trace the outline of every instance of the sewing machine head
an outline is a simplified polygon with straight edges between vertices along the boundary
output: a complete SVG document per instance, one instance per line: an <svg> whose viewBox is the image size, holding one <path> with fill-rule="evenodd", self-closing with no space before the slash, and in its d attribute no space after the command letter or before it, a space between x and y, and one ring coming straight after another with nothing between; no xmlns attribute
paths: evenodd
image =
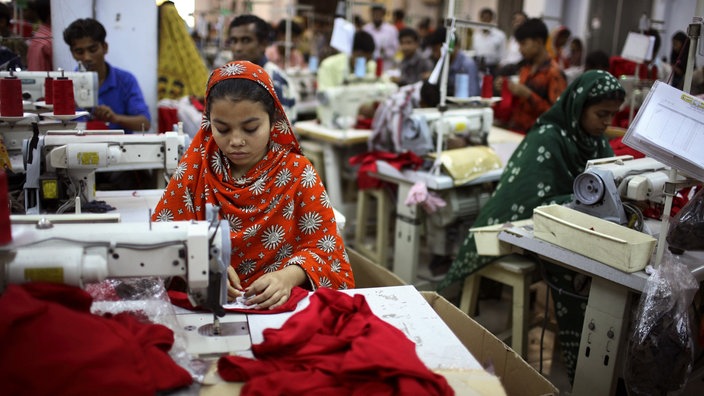
<svg viewBox="0 0 704 396"><path fill-rule="evenodd" d="M575 209L594 216L621 224L628 223L622 202L647 202L657 204L665 203L664 188L669 176L669 167L652 158L645 158L635 159L629 155L587 161L584 172L576 177L573 186L575 198L573 204Z"/></svg>
<svg viewBox="0 0 704 396"><path fill-rule="evenodd" d="M111 223L93 224L79 223L69 224L65 223L55 224L45 221L34 224L12 224L13 243L0 247L0 293L7 285L35 281L44 281L62 283L81 287L110 278L157 277L163 278L180 277L185 280L190 301L193 305L203 307L221 316L225 313L222 306L227 300L227 268L230 264L230 236L228 222L224 220L217 220L218 207L210 207L206 210L209 220L202 221Z"/></svg>
<svg viewBox="0 0 704 396"><path fill-rule="evenodd" d="M23 101L38 102L45 97L45 80L48 75L53 78L66 77L73 81L74 95L74 99L78 108L89 108L96 107L98 103L98 92L99 88L97 72L37 71L17 71L12 74L21 80ZM0 78L9 76L11 74L7 71L0 71Z"/></svg>
<svg viewBox="0 0 704 396"><path fill-rule="evenodd" d="M417 108L413 110L410 117L414 121L427 123L428 127L434 137L441 133L443 134L443 143L450 135L458 135L467 137L473 145L487 145L488 135L491 129L493 121L493 110L489 107L474 107L470 108L451 108L442 112L436 108Z"/></svg>
<svg viewBox="0 0 704 396"><path fill-rule="evenodd" d="M359 110L362 105L383 101L389 96L398 90L397 85L389 82L376 82L372 83L365 83L351 84L319 90L316 95L318 100L317 116L322 125L330 128L341 129L348 129L354 126L356 122Z"/></svg>
<svg viewBox="0 0 704 396"><path fill-rule="evenodd" d="M62 131L47 131L46 135L26 140L23 149L26 170L25 197L26 214L40 214L46 209L56 209L62 207L65 202L79 197L83 203L95 200L95 170L106 170L159 169L170 175L176 170L180 157L188 145L187 135L171 132L155 135L125 135L121 130L87 131Z"/></svg>

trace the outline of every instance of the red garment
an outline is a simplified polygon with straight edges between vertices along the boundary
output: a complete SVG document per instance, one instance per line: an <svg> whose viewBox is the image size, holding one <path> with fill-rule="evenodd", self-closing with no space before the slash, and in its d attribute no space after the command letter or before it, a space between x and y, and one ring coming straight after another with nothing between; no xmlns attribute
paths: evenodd
<svg viewBox="0 0 704 396"><path fill-rule="evenodd" d="M413 152L409 151L399 154L381 151L371 151L354 156L349 159L350 165L359 165L357 176L357 184L360 189L369 189L382 187L385 184L380 180L368 174L370 172L375 173L377 170L376 161L381 160L386 161L395 168L399 170L409 167L414 170L419 168L423 163L423 159Z"/></svg>
<svg viewBox="0 0 704 396"><path fill-rule="evenodd" d="M288 319L280 329L264 329L264 342L251 346L255 359L238 356L224 356L219 359L218 368L221 378L230 381L246 381L241 395L300 395L304 394L365 395L450 395L454 393L444 377L429 370L418 357L413 343L398 329L374 315L362 295L352 296L326 288L320 288L311 297L309 306Z"/></svg>
<svg viewBox="0 0 704 396"><path fill-rule="evenodd" d="M529 130L538 118L538 117L551 108L566 88L567 84L564 74L557 64L553 60L548 60L534 69L534 65L530 64L523 65L519 70L519 77L520 83L526 86L532 91L531 96L527 98L517 97L512 97L512 110L509 123L509 129L521 131L525 133Z"/></svg>
<svg viewBox="0 0 704 396"><path fill-rule="evenodd" d="M119 395L153 395L157 392L187 386L192 383L191 375L172 360L168 353L174 341L173 332L165 326L140 322L136 317L128 313L102 317L89 313L92 300L89 294L78 288L61 284L36 282L19 285L9 285L0 299L0 379L3 395L98 395L102 396Z"/></svg>
<svg viewBox="0 0 704 396"><path fill-rule="evenodd" d="M298 303L308 295L308 291L300 287L294 287L292 290L288 300L282 305L274 309L251 309L229 308L224 309L228 312L233 312L249 314L271 314L294 311L296 308ZM171 303L179 307L191 310L200 310L200 307L193 307L188 298L185 292L170 290L168 293Z"/></svg>

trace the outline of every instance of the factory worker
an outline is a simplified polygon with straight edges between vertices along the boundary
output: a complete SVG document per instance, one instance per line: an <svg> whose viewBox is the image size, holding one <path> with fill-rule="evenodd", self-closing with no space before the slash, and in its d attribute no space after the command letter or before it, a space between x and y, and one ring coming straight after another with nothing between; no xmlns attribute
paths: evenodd
<svg viewBox="0 0 704 396"><path fill-rule="evenodd" d="M69 47L73 58L77 61L88 71L98 72L99 89L98 106L92 110L92 115L95 120L107 124L108 129L122 129L127 133L150 130L151 124L151 117L142 92L134 75L127 71L114 67L104 60L108 50L108 45L106 41L106 31L103 25L95 19L87 18L75 20L63 32L63 39ZM106 129L98 126L92 127L88 129Z"/></svg>
<svg viewBox="0 0 704 396"><path fill-rule="evenodd" d="M229 222L232 247L231 265L228 269L229 284L228 295L231 299L242 294L248 298L247 303L256 305L262 309L278 307L287 301L293 287L298 286L313 290L322 287L345 289L354 287L354 279L342 239L338 233L332 206L320 178L308 159L304 157L268 74L259 66L247 61L233 61L213 71L208 82L202 124L167 187L153 214L154 221L204 220L206 203L220 206L220 216Z"/></svg>
<svg viewBox="0 0 704 396"><path fill-rule="evenodd" d="M613 152L604 134L625 98L625 91L615 77L603 70L590 70L575 79L549 110L541 115L508 161L495 191L490 199L482 208L472 228L531 218L534 208L542 205L567 203L572 201L573 185L574 178L583 172L588 160L613 156ZM553 296L556 308L561 349L570 380L574 377L586 300L571 297L566 293L555 292ZM495 256L480 256L477 252L474 235L470 232L446 276L439 286L441 290L475 272L495 260ZM562 267L545 263L549 281L563 291L578 294L577 288L582 278L575 273Z"/></svg>

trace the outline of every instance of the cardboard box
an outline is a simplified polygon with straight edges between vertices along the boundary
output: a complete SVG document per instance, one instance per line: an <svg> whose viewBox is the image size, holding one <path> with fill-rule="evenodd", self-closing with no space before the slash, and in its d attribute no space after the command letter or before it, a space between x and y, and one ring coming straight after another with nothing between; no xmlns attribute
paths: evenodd
<svg viewBox="0 0 704 396"><path fill-rule="evenodd" d="M440 295L434 292L422 291L421 293L428 302L463 344L475 357L481 363L486 366L491 365L495 374L500 380L508 396L536 395L559 395L558 389L503 342L490 332Z"/></svg>
<svg viewBox="0 0 704 396"><path fill-rule="evenodd" d="M625 272L634 272L642 270L648 264L656 243L656 239L649 235L578 211L561 205L548 205L535 208L533 217L535 238L543 240L588 257Z"/></svg>
<svg viewBox="0 0 704 396"><path fill-rule="evenodd" d="M486 329L440 295L434 292L420 292L420 293L471 353L484 365L491 365L496 375L500 380L508 396L539 395L559 395L558 389L509 347ZM392 286L397 286L405 284L400 278L387 269L371 261L352 249L347 248L357 288Z"/></svg>
<svg viewBox="0 0 704 396"><path fill-rule="evenodd" d="M400 286L408 284L394 273L390 271L386 268L372 261L353 249L346 248L352 268L355 280L355 288L363 288L389 286Z"/></svg>

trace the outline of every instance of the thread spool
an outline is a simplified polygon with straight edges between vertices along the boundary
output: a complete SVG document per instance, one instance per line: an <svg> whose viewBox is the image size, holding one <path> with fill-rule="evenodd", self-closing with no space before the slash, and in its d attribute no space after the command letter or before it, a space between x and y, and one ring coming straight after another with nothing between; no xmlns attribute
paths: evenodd
<svg viewBox="0 0 704 396"><path fill-rule="evenodd" d="M383 72L384 64L384 62L382 58L377 58L376 61L376 67L375 76L378 78L380 78Z"/></svg>
<svg viewBox="0 0 704 396"><path fill-rule="evenodd" d="M354 73L356 77L361 78L365 77L366 73L366 59L363 57L356 57L355 62Z"/></svg>
<svg viewBox="0 0 704 396"><path fill-rule="evenodd" d="M0 167L0 246L8 244L12 241L12 237L10 221L10 214L8 192L8 183L7 176L4 169Z"/></svg>
<svg viewBox="0 0 704 396"><path fill-rule="evenodd" d="M53 96L53 84L54 78L47 76L44 81L44 96L45 104L52 104L54 103Z"/></svg>
<svg viewBox="0 0 704 396"><path fill-rule="evenodd" d="M7 77L0 80L0 115L6 117L22 117L24 113L22 98L22 91L21 80L16 77Z"/></svg>
<svg viewBox="0 0 704 396"><path fill-rule="evenodd" d="M454 96L458 98L469 98L469 74L460 73L455 76L455 89Z"/></svg>
<svg viewBox="0 0 704 396"><path fill-rule="evenodd" d="M481 97L484 98L492 98L493 96L493 82L494 80L492 75L488 74L487 74L483 76L482 83Z"/></svg>
<svg viewBox="0 0 704 396"><path fill-rule="evenodd" d="M309 59L308 64L309 71L313 73L317 72L319 63L318 57L314 55L311 55Z"/></svg>
<svg viewBox="0 0 704 396"><path fill-rule="evenodd" d="M59 77L53 81L52 85L53 87L53 97L54 115L75 115L75 106L73 84L72 80L65 77Z"/></svg>

